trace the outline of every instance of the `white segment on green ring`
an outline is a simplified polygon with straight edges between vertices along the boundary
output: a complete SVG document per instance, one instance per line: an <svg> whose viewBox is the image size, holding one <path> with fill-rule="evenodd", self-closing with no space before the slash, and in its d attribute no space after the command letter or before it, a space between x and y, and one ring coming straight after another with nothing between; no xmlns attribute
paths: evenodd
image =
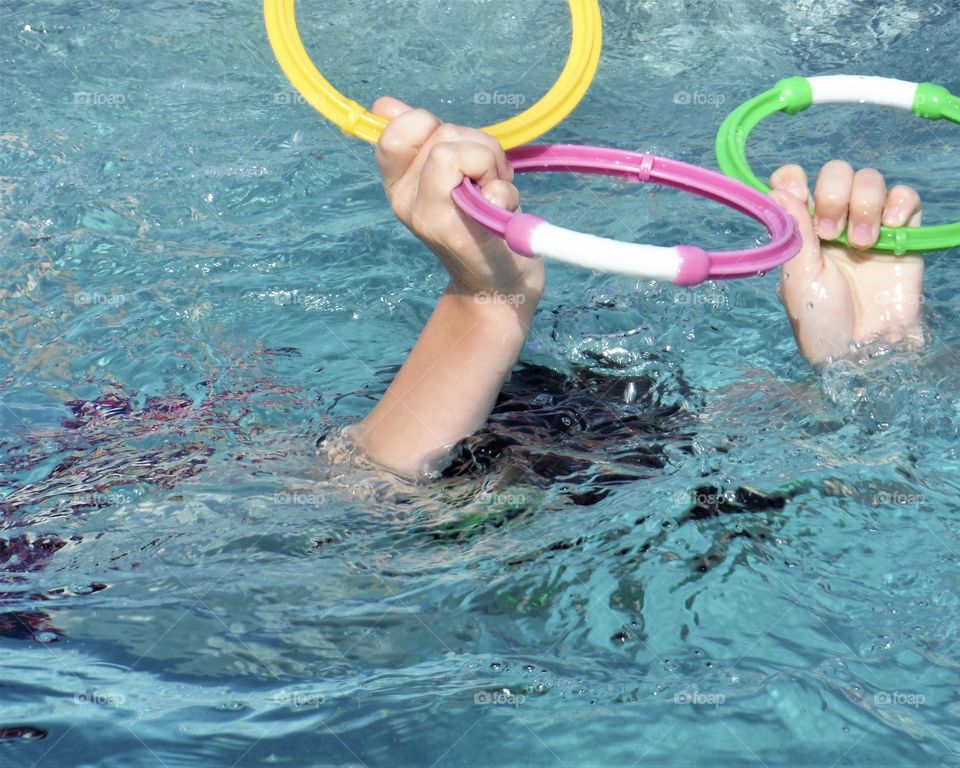
<svg viewBox="0 0 960 768"><path fill-rule="evenodd" d="M830 75L806 78L811 89L813 105L845 103L855 103L894 107L906 110L912 110L919 84L896 79L870 76Z"/></svg>

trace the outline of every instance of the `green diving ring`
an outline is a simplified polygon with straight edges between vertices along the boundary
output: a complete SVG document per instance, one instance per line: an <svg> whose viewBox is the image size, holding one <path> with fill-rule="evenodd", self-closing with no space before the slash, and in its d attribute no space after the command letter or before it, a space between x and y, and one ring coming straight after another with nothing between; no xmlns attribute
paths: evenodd
<svg viewBox="0 0 960 768"><path fill-rule="evenodd" d="M771 190L754 175L746 159L746 143L751 130L764 119L780 111L793 115L815 104L840 103L856 103L895 107L911 111L918 116L928 119L946 119L960 124L960 99L941 86L929 83L915 83L880 77L836 75L807 78L798 76L781 80L771 89L742 104L727 116L719 130L716 141L716 149L719 165L724 173L766 193ZM881 228L878 241L872 250L890 252L899 255L943 250L960 247L960 221L949 224L911 228ZM848 245L845 232L835 242Z"/></svg>

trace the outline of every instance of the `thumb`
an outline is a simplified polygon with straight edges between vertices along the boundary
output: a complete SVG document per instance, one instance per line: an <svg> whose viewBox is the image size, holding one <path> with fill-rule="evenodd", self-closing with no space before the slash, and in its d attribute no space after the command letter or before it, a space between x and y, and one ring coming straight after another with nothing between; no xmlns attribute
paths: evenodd
<svg viewBox="0 0 960 768"><path fill-rule="evenodd" d="M795 220L803 243L799 252L781 267L780 276L781 294L789 312L795 314L814 280L819 278L824 268L824 261L819 238L815 231L812 218L805 202L789 192L778 188L771 193L771 198L791 215Z"/></svg>
<svg viewBox="0 0 960 768"><path fill-rule="evenodd" d="M812 218L805 202L784 189L775 189L770 195L773 200L788 212L796 222L803 244L799 252L784 265L784 269L799 273L810 279L818 277L823 267L823 258L819 238L815 231Z"/></svg>
<svg viewBox="0 0 960 768"><path fill-rule="evenodd" d="M375 102L371 110L376 116L386 119L388 122L403 114L412 110L413 108L393 97L380 97Z"/></svg>
<svg viewBox="0 0 960 768"><path fill-rule="evenodd" d="M388 124L378 142L375 154L388 193L406 173L428 139L441 124L439 119L422 109L415 109L394 98L381 96L373 105L373 114L387 120Z"/></svg>

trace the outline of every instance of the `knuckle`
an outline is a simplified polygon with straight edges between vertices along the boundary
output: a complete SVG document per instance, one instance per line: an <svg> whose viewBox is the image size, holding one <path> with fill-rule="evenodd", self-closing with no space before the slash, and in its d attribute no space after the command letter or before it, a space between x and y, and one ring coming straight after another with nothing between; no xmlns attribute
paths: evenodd
<svg viewBox="0 0 960 768"><path fill-rule="evenodd" d="M848 200L847 195L835 190L826 190L818 188L816 195L816 205L818 209L839 210L846 207Z"/></svg>
<svg viewBox="0 0 960 768"><path fill-rule="evenodd" d="M446 166L455 164L458 156L457 150L455 146L452 142L440 142L433 145L429 152L428 158L431 162Z"/></svg>
<svg viewBox="0 0 960 768"><path fill-rule="evenodd" d="M442 125L442 121L435 115L427 110L422 108L417 108L395 120L390 125L397 123L401 120L407 123L415 124L419 133L428 136L436 131Z"/></svg>
<svg viewBox="0 0 960 768"><path fill-rule="evenodd" d="M859 219L868 218L872 215L876 214L882 208L883 202L883 197L867 193L860 193L851 197L849 208L851 217Z"/></svg>
<svg viewBox="0 0 960 768"><path fill-rule="evenodd" d="M850 224L859 224L864 223L869 224L875 215L863 206L857 207L851 206L847 216L847 218Z"/></svg>
<svg viewBox="0 0 960 768"><path fill-rule="evenodd" d="M462 129L454 124L448 123L444 123L437 127L433 134L437 142L454 142L462 139Z"/></svg>
<svg viewBox="0 0 960 768"><path fill-rule="evenodd" d="M481 142L495 154L502 154L503 150L499 141L492 136L485 132L480 130L475 130L475 139Z"/></svg>
<svg viewBox="0 0 960 768"><path fill-rule="evenodd" d="M378 162L386 160L401 151L406 143L398 130L391 130L391 126L388 125L377 144L375 151L375 156Z"/></svg>
<svg viewBox="0 0 960 768"><path fill-rule="evenodd" d="M439 125L441 121L438 117L429 111L423 108L418 108L411 110L410 114L436 123Z"/></svg>
<svg viewBox="0 0 960 768"><path fill-rule="evenodd" d="M486 145L481 145L481 150L483 154L485 161L491 168L495 168L497 165L497 155L494 148Z"/></svg>

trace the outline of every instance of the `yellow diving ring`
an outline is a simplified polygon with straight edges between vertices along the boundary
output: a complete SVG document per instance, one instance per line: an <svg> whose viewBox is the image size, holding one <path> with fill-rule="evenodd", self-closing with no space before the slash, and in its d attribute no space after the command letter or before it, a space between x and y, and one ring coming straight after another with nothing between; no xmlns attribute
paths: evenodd
<svg viewBox="0 0 960 768"><path fill-rule="evenodd" d="M520 114L506 121L482 129L498 139L505 149L522 145L542 135L561 122L577 105L586 93L597 71L602 43L602 23L598 0L568 0L572 19L572 45L566 65L557 81L541 100ZM387 122L340 93L317 70L303 46L296 24L293 0L264 0L264 13L267 35L280 66L292 84L308 103L348 134L376 144Z"/></svg>

